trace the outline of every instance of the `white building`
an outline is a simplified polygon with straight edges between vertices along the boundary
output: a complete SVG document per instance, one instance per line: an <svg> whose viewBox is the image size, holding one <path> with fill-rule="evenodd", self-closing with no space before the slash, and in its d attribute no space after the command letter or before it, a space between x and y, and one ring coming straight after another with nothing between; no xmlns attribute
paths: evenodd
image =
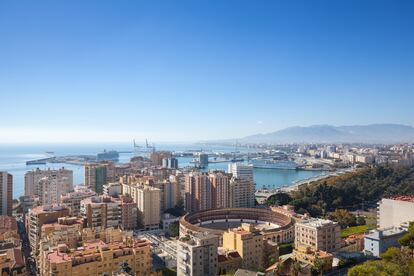
<svg viewBox="0 0 414 276"><path fill-rule="evenodd" d="M399 227L403 223L407 222L414 221L414 196L399 196L391 198L385 198L380 201L378 205L377 216L378 224L378 228Z"/></svg>
<svg viewBox="0 0 414 276"><path fill-rule="evenodd" d="M210 275L218 275L218 256L217 251L219 244L218 236L204 233L202 234L196 234L192 236L187 236L181 237L177 243L177 275L187 276Z"/></svg>
<svg viewBox="0 0 414 276"><path fill-rule="evenodd" d="M117 197L122 194L122 185L118 182L114 182L106 184L103 187L103 194L107 196L113 197Z"/></svg>
<svg viewBox="0 0 414 276"><path fill-rule="evenodd" d="M232 174L234 176L232 177L238 178L245 179L253 181L253 166L240 163L229 163L228 166L228 172Z"/></svg>
<svg viewBox="0 0 414 276"><path fill-rule="evenodd" d="M390 247L399 247L398 240L407 232L406 229L399 227L390 227L382 230L378 229L372 230L367 234L365 234L364 243L364 249L365 253L378 257Z"/></svg>
<svg viewBox="0 0 414 276"><path fill-rule="evenodd" d="M49 169L45 170L35 169L37 170L30 171L25 174L25 195L30 196L38 196L41 205L46 205L60 203L60 197L65 194L69 192L73 191L73 171L62 168L57 170L53 170Z"/></svg>

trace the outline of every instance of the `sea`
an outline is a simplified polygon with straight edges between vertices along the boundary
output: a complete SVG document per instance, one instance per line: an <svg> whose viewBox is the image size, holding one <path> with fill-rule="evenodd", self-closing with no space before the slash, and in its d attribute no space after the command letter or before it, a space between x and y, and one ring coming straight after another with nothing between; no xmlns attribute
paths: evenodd
<svg viewBox="0 0 414 276"><path fill-rule="evenodd" d="M72 143L68 144L52 143L43 144L0 144L0 171L6 171L13 175L13 197L16 198L24 194L24 176L26 172L37 168L44 169L51 168L55 169L63 167L73 171L74 186L84 183L84 168L80 165L49 163L45 165L26 165L26 161L48 157L52 152L54 156L77 155L95 155L106 150L116 150L120 152L119 163L127 163L134 154L134 147L132 143ZM298 181L308 178L318 176L325 172L319 171L290 170L272 169L262 169L254 168L254 179L256 183L256 189L266 188L271 189L291 185ZM157 150L183 151L196 150L202 150L208 152L235 152L235 147L219 145L183 143L157 143L155 146ZM191 166L192 157L178 157L179 167ZM206 170L213 169L218 169L227 170L228 163L211 163ZM238 148L239 152L255 151L254 149Z"/></svg>

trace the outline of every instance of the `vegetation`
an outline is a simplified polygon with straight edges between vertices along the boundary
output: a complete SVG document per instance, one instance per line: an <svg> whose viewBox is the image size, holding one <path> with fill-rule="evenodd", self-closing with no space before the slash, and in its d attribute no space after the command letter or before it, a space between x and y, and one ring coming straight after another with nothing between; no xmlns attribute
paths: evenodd
<svg viewBox="0 0 414 276"><path fill-rule="evenodd" d="M292 198L288 193L282 192L274 195L273 195L267 199L266 204L269 205L284 205L289 204L292 200Z"/></svg>
<svg viewBox="0 0 414 276"><path fill-rule="evenodd" d="M345 238L351 235L360 234L364 233L369 230L375 228L375 225L360 225L358 226L357 226L346 228L341 231L341 237L344 238Z"/></svg>
<svg viewBox="0 0 414 276"><path fill-rule="evenodd" d="M334 212L329 215L329 219L338 222L342 229L352 226L357 226L357 220L355 216L351 213L348 211L344 209L336 209Z"/></svg>
<svg viewBox="0 0 414 276"><path fill-rule="evenodd" d="M176 237L179 236L179 222L178 221L171 223L169 226L169 230L170 234L172 237Z"/></svg>
<svg viewBox="0 0 414 276"><path fill-rule="evenodd" d="M364 204L375 202L385 196L398 195L410 195L414 194L414 166L409 167L405 166L389 165L378 165L359 169L354 172L338 176L327 178L307 184L302 185L295 191L287 195L292 199L289 201L279 201L284 203L293 205L296 211L300 213L308 212L312 216L318 216L325 215L329 212L333 212L337 209L355 209L364 207ZM267 201L267 204L273 204L280 199L289 199L286 195L278 194L270 197Z"/></svg>
<svg viewBox="0 0 414 276"><path fill-rule="evenodd" d="M409 232L402 237L398 242L402 245L401 249L394 247L389 248L388 250L381 255L381 260L373 261L369 261L362 264L354 267L349 270L348 275L351 276L355 276L394 275L414 275L414 223L410 223Z"/></svg>
<svg viewBox="0 0 414 276"><path fill-rule="evenodd" d="M283 255L292 253L293 252L294 244L292 243L286 243L284 244L280 244L279 247L279 255Z"/></svg>
<svg viewBox="0 0 414 276"><path fill-rule="evenodd" d="M180 217L184 215L185 215L184 204L183 199L179 200L176 206L173 207L175 208L170 208L166 210L165 209L165 213L168 213L176 217Z"/></svg>
<svg viewBox="0 0 414 276"><path fill-rule="evenodd" d="M163 276L176 276L177 274L178 273L174 270L170 268L165 267L163 268L162 268L161 272Z"/></svg>

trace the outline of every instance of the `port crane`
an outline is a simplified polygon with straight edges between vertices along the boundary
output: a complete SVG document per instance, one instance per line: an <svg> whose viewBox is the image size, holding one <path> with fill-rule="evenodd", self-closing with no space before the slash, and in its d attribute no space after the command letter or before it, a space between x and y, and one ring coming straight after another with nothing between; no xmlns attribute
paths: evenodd
<svg viewBox="0 0 414 276"><path fill-rule="evenodd" d="M142 156L149 157L149 155L153 152L155 152L155 148L154 144L152 145L149 144L148 139L145 140L145 146L141 146L136 143L135 139L133 139L134 153L135 156Z"/></svg>

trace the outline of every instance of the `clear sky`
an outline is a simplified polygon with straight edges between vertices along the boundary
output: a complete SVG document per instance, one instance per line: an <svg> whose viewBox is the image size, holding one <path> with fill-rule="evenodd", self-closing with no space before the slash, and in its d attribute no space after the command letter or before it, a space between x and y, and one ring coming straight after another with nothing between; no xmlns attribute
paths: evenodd
<svg viewBox="0 0 414 276"><path fill-rule="evenodd" d="M314 1L225 1L170 1L26 1L2 0L0 4L0 142L41 141L76 141L149 139L155 141L184 141L241 137L257 133L269 132L295 125L330 124L339 125L379 123L401 123L414 126L414 1L342 1L338 0Z"/></svg>

